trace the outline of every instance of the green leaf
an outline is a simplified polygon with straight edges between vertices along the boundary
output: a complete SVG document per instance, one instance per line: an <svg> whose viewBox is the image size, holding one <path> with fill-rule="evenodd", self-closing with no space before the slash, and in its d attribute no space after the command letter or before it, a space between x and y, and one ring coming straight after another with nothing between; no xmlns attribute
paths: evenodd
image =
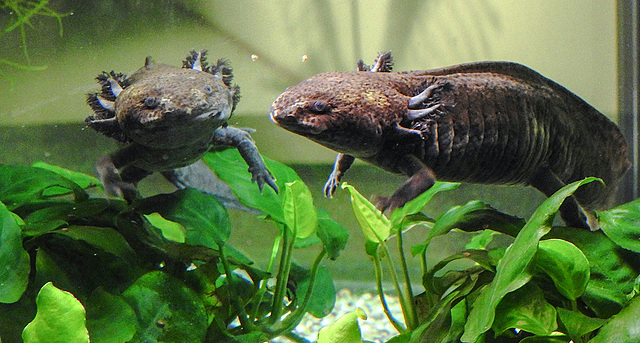
<svg viewBox="0 0 640 343"><path fill-rule="evenodd" d="M576 311L572 311L562 308L557 308L558 317L566 329L569 337L575 341L579 341L581 337L599 328L608 321L605 319L588 317L580 312Z"/></svg>
<svg viewBox="0 0 640 343"><path fill-rule="evenodd" d="M431 200L434 195L440 192L456 189L461 184L459 183L441 182L437 181L434 185L414 199L406 203L403 207L395 209L390 218L393 227L399 227L404 218L420 212Z"/></svg>
<svg viewBox="0 0 640 343"><path fill-rule="evenodd" d="M158 213L164 218L171 221L179 223L185 227L186 231L185 238L185 242L192 245L201 245L209 248L216 249L221 245L229 238L231 230L231 224L227 211L219 202L215 197L206 195L195 189L187 188L168 194L161 194L141 200L136 206L144 214Z"/></svg>
<svg viewBox="0 0 640 343"><path fill-rule="evenodd" d="M55 196L63 195L73 193L76 200L84 200L88 198L87 193L79 186L74 182L54 172L40 168L25 166L12 166L0 165L0 201L4 203L10 210L14 209L25 203L48 199Z"/></svg>
<svg viewBox="0 0 640 343"><path fill-rule="evenodd" d="M537 250L539 239L550 231L554 216L565 199L572 194L579 186L596 180L594 177L572 183L564 187L547 199L541 204L507 250L498 264L495 278L488 286L484 288L472 306L462 338L463 342L474 342L492 326L495 316L495 309L502 298L507 294L521 287L532 278L532 268L531 263Z"/></svg>
<svg viewBox="0 0 640 343"><path fill-rule="evenodd" d="M83 226L70 226L64 230L56 231L55 235L60 235L70 237L77 240L81 240L92 246L100 249L111 254L133 260L135 257L135 253L120 233L115 230L110 228Z"/></svg>
<svg viewBox="0 0 640 343"><path fill-rule="evenodd" d="M605 325L600 330L598 334L589 342L592 343L608 343L612 342L621 343L631 343L640 342L640 322L638 319L638 313L640 313L640 297L636 297L630 301L628 305L624 308Z"/></svg>
<svg viewBox="0 0 640 343"><path fill-rule="evenodd" d="M184 226L179 223L165 219L158 213L154 213L156 212L146 215L144 215L151 224L160 230L165 238L176 242L183 243L185 242L185 235L187 230Z"/></svg>
<svg viewBox="0 0 640 343"><path fill-rule="evenodd" d="M119 296L113 295L99 288L97 288L86 301L87 319L86 323L92 343L117 343L130 341L134 336L137 327L135 314L131 307Z"/></svg>
<svg viewBox="0 0 640 343"><path fill-rule="evenodd" d="M483 230L473 236L470 241L470 242L465 245L465 249L481 250L485 250L488 246L493 240L494 236L498 235L498 232L491 230Z"/></svg>
<svg viewBox="0 0 640 343"><path fill-rule="evenodd" d="M304 239L310 236L316 232L317 224L317 216L310 191L302 181L298 180L286 184L285 192L283 202L283 211L286 227L294 233L296 238Z"/></svg>
<svg viewBox="0 0 640 343"><path fill-rule="evenodd" d="M423 285L426 289L435 294L442 295L450 290L451 285L461 278L467 277L470 274L476 273L480 272L475 270L480 267L486 270L493 270L493 263L496 263L490 257L487 251L481 250L465 250L465 251L452 255L440 261L431 269L424 273L423 278ZM463 271L453 270L446 271L442 277L436 277L435 274L445 269L449 263L450 263L461 259L468 259L477 263L479 266L472 266Z"/></svg>
<svg viewBox="0 0 640 343"><path fill-rule="evenodd" d="M480 201L471 201L462 206L456 206L445 212L437 219L433 228L428 234L427 241L438 235L444 234L455 228L465 231L476 231L485 229L489 229L509 234L515 236L524 225L524 220L516 217L505 214Z"/></svg>
<svg viewBox="0 0 640 343"><path fill-rule="evenodd" d="M545 336L532 336L526 337L519 342L521 343L571 343L570 338L560 333L556 333L551 335Z"/></svg>
<svg viewBox="0 0 640 343"><path fill-rule="evenodd" d="M523 287L513 292L506 295L496 308L493 329L498 335L509 329L519 329L537 335L548 335L557 329L556 314L555 308L547 302L541 289L532 284L528 284Z"/></svg>
<svg viewBox="0 0 640 343"><path fill-rule="evenodd" d="M411 332L407 332L393 337L386 342L387 343L407 343L411 342Z"/></svg>
<svg viewBox="0 0 640 343"><path fill-rule="evenodd" d="M551 238L563 239L571 242L576 245L589 260L590 270L590 279L585 293L581 298L595 313L597 317L608 318L619 312L627 302L626 294L633 290L633 281L637 275L637 267L640 263L640 256L618 246L600 230L595 232L575 228L563 227L553 229L547 236Z"/></svg>
<svg viewBox="0 0 640 343"><path fill-rule="evenodd" d="M564 296L571 300L575 300L584 294L590 277L590 269L589 262L581 250L571 243L564 240L556 239L540 240L538 252L536 254L536 266L539 271L545 273L551 277L557 290Z"/></svg>
<svg viewBox="0 0 640 343"><path fill-rule="evenodd" d="M349 235L349 231L339 223L329 217L328 213L321 209L318 213L318 227L317 234L323 244L323 248L327 253L329 259L334 260L338 257L341 251L345 249Z"/></svg>
<svg viewBox="0 0 640 343"><path fill-rule="evenodd" d="M640 198L633 201L606 211L597 212L600 226L603 232L613 241L620 246L624 248L640 254Z"/></svg>
<svg viewBox="0 0 640 343"><path fill-rule="evenodd" d="M315 279L315 283L311 297L305 311L317 318L321 318L327 316L333 309L336 299L336 292L335 287L329 273L326 268L320 266ZM295 264L292 264L289 279L297 285L296 290L296 297L301 301L307 294L310 285L311 271Z"/></svg>
<svg viewBox="0 0 640 343"><path fill-rule="evenodd" d="M366 320L366 315L362 309L358 308L355 311L347 313L328 326L324 327L319 331L317 343L358 343L362 342L361 334L358 322L358 318Z"/></svg>
<svg viewBox="0 0 640 343"><path fill-rule="evenodd" d="M200 342L204 341L208 324L206 310L199 295L195 293L178 280L161 272L150 272L141 277L121 295L135 312L137 320L137 331L132 341L137 342Z"/></svg>
<svg viewBox="0 0 640 343"><path fill-rule="evenodd" d="M6 208L4 204L0 203L0 303L13 303L18 301L21 297L27 286L30 269L30 261L29 256L23 247L20 225L22 220Z"/></svg>
<svg viewBox="0 0 640 343"><path fill-rule="evenodd" d="M348 190L351 196L351 202L354 213L361 227L363 235L368 242L378 243L384 241L390 236L391 225L389 220L370 202L365 198L352 186L342 182L342 188Z"/></svg>
<svg viewBox="0 0 640 343"><path fill-rule="evenodd" d="M112 199L96 198L83 201L75 202L56 202L40 203L33 206L25 205L20 208L21 212L29 213L24 216L25 225L23 228L23 235L27 237L36 237L61 227L68 226L70 222L82 221L88 225L104 225L103 217L106 217L106 221L110 221L116 213L123 211L126 207L124 202Z"/></svg>
<svg viewBox="0 0 640 343"><path fill-rule="evenodd" d="M51 282L47 282L40 290L36 298L37 312L35 317L23 330L22 336L24 343L47 342L74 343L89 342L89 337L87 329L85 325L85 310L81 303L70 293L56 288Z"/></svg>
<svg viewBox="0 0 640 343"><path fill-rule="evenodd" d="M92 176L78 172L72 171L61 167L48 164L44 162L39 161L32 164L31 166L51 171L64 177L72 181L81 187L85 189L99 185L102 183L96 178Z"/></svg>
<svg viewBox="0 0 640 343"><path fill-rule="evenodd" d="M282 205L283 191L277 194L269 187L265 187L261 195L256 184L251 181L251 173L247 172L248 166L236 149L226 149L224 150L207 153L204 157L204 161L215 173L219 178L229 185L236 197L246 206L260 210L277 222L284 223L284 219ZM293 182L297 180L301 180L294 170L281 163L263 157L266 164L271 173L275 176L277 185L280 190L285 189L285 183Z"/></svg>

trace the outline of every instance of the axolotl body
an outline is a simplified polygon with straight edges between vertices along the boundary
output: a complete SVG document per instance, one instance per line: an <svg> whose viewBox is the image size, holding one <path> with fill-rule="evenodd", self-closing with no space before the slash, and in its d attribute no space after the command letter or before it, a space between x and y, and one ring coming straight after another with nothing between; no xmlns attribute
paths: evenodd
<svg viewBox="0 0 640 343"><path fill-rule="evenodd" d="M566 184L591 176L601 177L605 184L594 182L581 187L559 210L567 225L588 228L586 217L578 205L587 210L601 209L610 205L621 177L628 168L627 145L617 126L589 104L557 83L522 65L509 62L477 62L424 71L391 72L391 54L381 54L372 69L360 62L358 71L320 73L286 90L272 104L270 118L280 126L339 152L333 170L325 186L325 195L332 195L345 172L356 157L392 173L406 174L409 178L392 196L378 199L378 207L383 210L400 207L431 187L436 180L491 184L516 184L532 186L549 196Z"/></svg>
<svg viewBox="0 0 640 343"><path fill-rule="evenodd" d="M249 166L253 181L257 182L260 191L266 183L277 192L278 188L274 178L265 165L248 131L226 125L239 99L239 87L232 84L232 71L225 60L219 60L210 67L206 61L206 50L198 52L192 51L184 62L182 68L155 63L148 57L144 66L130 76L113 72L104 72L97 77L102 91L87 94L87 102L95 113L85 119L89 127L123 143L124 147L113 153L103 156L95 166L107 193L122 197L131 202L137 197L136 183L153 172L161 172L176 185L185 184L183 176L172 171L191 165L201 159L205 153L218 146L231 146L237 148Z"/></svg>

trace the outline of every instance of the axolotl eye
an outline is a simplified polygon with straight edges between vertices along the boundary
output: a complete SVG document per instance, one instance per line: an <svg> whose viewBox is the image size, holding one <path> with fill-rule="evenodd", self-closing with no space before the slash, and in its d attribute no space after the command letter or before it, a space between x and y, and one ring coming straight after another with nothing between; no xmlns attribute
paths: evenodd
<svg viewBox="0 0 640 343"><path fill-rule="evenodd" d="M158 106L160 102L157 98L153 97L146 97L143 102L145 107L152 109Z"/></svg>
<svg viewBox="0 0 640 343"><path fill-rule="evenodd" d="M311 112L312 112L316 114L328 114L331 110L331 106L326 103L327 102L321 101L315 101L311 106L310 108Z"/></svg>

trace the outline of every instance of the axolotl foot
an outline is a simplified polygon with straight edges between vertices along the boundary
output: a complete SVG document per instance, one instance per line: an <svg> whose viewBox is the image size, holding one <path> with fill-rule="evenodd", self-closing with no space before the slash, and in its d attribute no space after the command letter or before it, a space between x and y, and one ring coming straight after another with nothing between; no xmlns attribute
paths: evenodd
<svg viewBox="0 0 640 343"><path fill-rule="evenodd" d="M139 195L137 191L135 183L124 181L113 161L111 155L105 155L96 163L96 170L99 178L102 183L106 193L118 197L124 198L129 203L133 202Z"/></svg>

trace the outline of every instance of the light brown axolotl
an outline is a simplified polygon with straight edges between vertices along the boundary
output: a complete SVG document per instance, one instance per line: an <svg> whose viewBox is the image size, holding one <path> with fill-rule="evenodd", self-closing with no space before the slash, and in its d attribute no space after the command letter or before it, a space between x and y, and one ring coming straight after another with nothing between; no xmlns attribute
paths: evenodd
<svg viewBox="0 0 640 343"><path fill-rule="evenodd" d="M131 202L137 195L136 183L153 172L163 172L168 179L175 181L176 175L169 175L173 170L191 165L214 147L232 146L237 148L249 166L252 177L261 191L265 183L277 191L276 181L265 165L248 131L230 127L227 123L239 99L239 88L231 83L233 77L231 68L225 60L218 60L215 65L209 66L206 61L206 50L198 52L192 51L184 62L182 68L158 64L147 58L144 66L130 76L113 72L104 72L96 78L101 86L101 92L88 94L87 101L95 113L85 119L88 126L125 144L123 148L100 159L95 167L107 192L122 197Z"/></svg>

